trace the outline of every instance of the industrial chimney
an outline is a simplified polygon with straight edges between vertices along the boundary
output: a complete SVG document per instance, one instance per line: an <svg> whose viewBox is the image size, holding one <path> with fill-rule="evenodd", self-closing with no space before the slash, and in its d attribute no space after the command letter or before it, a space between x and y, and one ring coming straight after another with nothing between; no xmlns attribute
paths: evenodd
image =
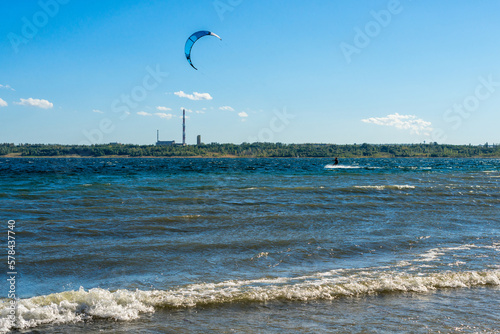
<svg viewBox="0 0 500 334"><path fill-rule="evenodd" d="M183 134L182 145L184 146L186 145L185 140L186 135L185 134L185 109L183 109Z"/></svg>

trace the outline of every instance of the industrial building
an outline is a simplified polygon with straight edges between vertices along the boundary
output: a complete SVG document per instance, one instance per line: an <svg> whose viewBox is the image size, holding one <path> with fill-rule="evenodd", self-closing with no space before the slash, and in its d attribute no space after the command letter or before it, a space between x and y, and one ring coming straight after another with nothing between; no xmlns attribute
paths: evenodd
<svg viewBox="0 0 500 334"><path fill-rule="evenodd" d="M185 118L185 111L183 108L183 114L182 133L182 144L177 144L176 145L175 140L167 141L160 141L159 136L159 130L157 130L157 137L156 146L172 146L179 145L186 146L186 134L185 129L186 131ZM197 137L197 145L201 145L201 137L199 134Z"/></svg>

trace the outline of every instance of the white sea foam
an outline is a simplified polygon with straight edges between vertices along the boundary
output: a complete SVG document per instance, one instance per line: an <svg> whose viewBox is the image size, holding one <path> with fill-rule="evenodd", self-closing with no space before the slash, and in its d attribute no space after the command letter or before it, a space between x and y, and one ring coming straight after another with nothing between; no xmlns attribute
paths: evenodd
<svg viewBox="0 0 500 334"><path fill-rule="evenodd" d="M397 189L415 189L415 186L409 185L397 185L393 186L388 186L391 187L395 187Z"/></svg>
<svg viewBox="0 0 500 334"><path fill-rule="evenodd" d="M199 215L184 215L180 217L182 218L197 218L202 216L198 214Z"/></svg>
<svg viewBox="0 0 500 334"><path fill-rule="evenodd" d="M269 254L269 252L262 252L258 254L254 257L256 258L260 258L263 257L267 258L267 257Z"/></svg>
<svg viewBox="0 0 500 334"><path fill-rule="evenodd" d="M359 166L345 165L338 165L328 164L323 167L326 169L356 169L363 168Z"/></svg>
<svg viewBox="0 0 500 334"><path fill-rule="evenodd" d="M423 253L418 255L419 258L412 261L417 262L424 262L439 261L441 257L447 255L448 253L452 253L451 255L455 256L458 254L457 252L470 250L474 248L489 249L493 249L498 250L498 244L494 243L494 244L490 246L486 245L482 245L480 246L472 244L467 244L454 247L433 248ZM459 262L462 264L466 264L463 262L458 261L447 265L451 266L455 265Z"/></svg>
<svg viewBox="0 0 500 334"><path fill-rule="evenodd" d="M344 297L359 296L390 292L427 292L442 288L463 288L487 285L500 286L500 270L445 272L429 274L411 274L382 270L365 269L360 271L350 270L336 270L329 272L295 278L278 277L253 280L229 281L218 283L209 283L195 284L171 290L134 291L124 290L110 291L98 288L87 290L81 288L77 291L71 291L19 300L18 304L16 328L32 328L44 324L57 324L77 322L94 317L124 321L136 319L143 313L152 313L157 308L169 308L190 307L238 302L260 302L273 300L304 301L323 299L329 300ZM6 330L12 329L6 320L8 300L3 300L0 306L0 329Z"/></svg>
<svg viewBox="0 0 500 334"><path fill-rule="evenodd" d="M415 186L409 185L370 185L366 186L354 186L354 188L363 189L369 189L380 190L389 189L398 190L411 189L415 189Z"/></svg>
<svg viewBox="0 0 500 334"><path fill-rule="evenodd" d="M384 190L386 186L354 186L354 188L361 189L369 189L380 190Z"/></svg>
<svg viewBox="0 0 500 334"><path fill-rule="evenodd" d="M17 305L17 314L15 327L20 329L36 327L45 324L54 324L69 323L81 321L91 317L106 318L117 320L130 320L138 318L140 313L149 312L154 312L153 306L140 300L143 299L141 295L148 292L140 291L133 292L125 290L118 290L114 292L98 288L85 291L82 287L77 291L71 291L36 297L18 300ZM0 305L0 330L6 331L11 328L12 324L6 318L9 311L7 307L8 301L4 300Z"/></svg>
<svg viewBox="0 0 500 334"><path fill-rule="evenodd" d="M445 255L445 254L442 250L438 248L434 248L434 249L429 250L423 254L420 255L421 259L414 261L421 262L427 262L436 260L440 257L439 256Z"/></svg>

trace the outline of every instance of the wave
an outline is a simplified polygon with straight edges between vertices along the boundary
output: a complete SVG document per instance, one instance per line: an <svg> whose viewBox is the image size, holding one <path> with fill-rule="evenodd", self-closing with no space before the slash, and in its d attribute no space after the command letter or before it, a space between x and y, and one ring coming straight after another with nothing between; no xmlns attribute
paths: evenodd
<svg viewBox="0 0 500 334"><path fill-rule="evenodd" d="M342 165L328 164L324 166L324 169L362 169L369 170L382 169L386 169L390 170L393 169L397 169L405 171L411 171L418 170L418 171L422 170L426 171L434 169L432 167L410 166L385 166L381 167L373 166L348 165Z"/></svg>
<svg viewBox="0 0 500 334"><path fill-rule="evenodd" d="M125 321L136 319L143 313L152 313L159 308L183 308L210 305L224 305L230 303L264 302L273 300L294 301L329 300L345 297L357 297L382 293L415 292L422 293L445 288L468 288L480 286L500 286L500 270L469 271L457 272L451 271L424 275L372 270L368 269L358 271L343 269L307 276L292 278L268 278L253 280L231 281L216 283L195 284L171 290L132 291L122 289L114 291L97 288L86 290L82 287L76 291L69 291L25 299L17 300L17 318L14 326L8 320L10 300L3 299L0 304L0 331L31 328L46 324L59 324L77 322L95 318Z"/></svg>
<svg viewBox="0 0 500 334"><path fill-rule="evenodd" d="M388 189L395 190L414 189L415 189L415 186L409 185L379 185L375 186L369 185L371 186L354 186L354 188L361 189L368 189L383 190Z"/></svg>
<svg viewBox="0 0 500 334"><path fill-rule="evenodd" d="M338 165L328 164L323 167L326 169L355 169L364 168L360 166L344 165Z"/></svg>
<svg viewBox="0 0 500 334"><path fill-rule="evenodd" d="M324 166L324 169L360 169L369 170L382 169L383 167L368 166L350 165L343 165L337 164L339 165L330 164L328 164Z"/></svg>

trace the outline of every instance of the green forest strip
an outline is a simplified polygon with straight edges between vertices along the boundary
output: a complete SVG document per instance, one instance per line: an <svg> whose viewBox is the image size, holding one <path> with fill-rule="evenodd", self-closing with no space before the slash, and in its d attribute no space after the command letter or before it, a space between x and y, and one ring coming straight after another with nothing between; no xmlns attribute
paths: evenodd
<svg viewBox="0 0 500 334"><path fill-rule="evenodd" d="M464 158L471 157L500 158L500 145L448 145L432 143L428 144L354 144L346 145L324 144L297 144L263 143L223 144L213 143L212 144L192 145L180 146L182 145L166 146L122 144L100 144L88 146L72 145L32 144L0 144L0 157L104 157L108 156L121 157L250 157L254 158L267 157L292 157L365 158L369 157L373 158L428 157L443 157Z"/></svg>

